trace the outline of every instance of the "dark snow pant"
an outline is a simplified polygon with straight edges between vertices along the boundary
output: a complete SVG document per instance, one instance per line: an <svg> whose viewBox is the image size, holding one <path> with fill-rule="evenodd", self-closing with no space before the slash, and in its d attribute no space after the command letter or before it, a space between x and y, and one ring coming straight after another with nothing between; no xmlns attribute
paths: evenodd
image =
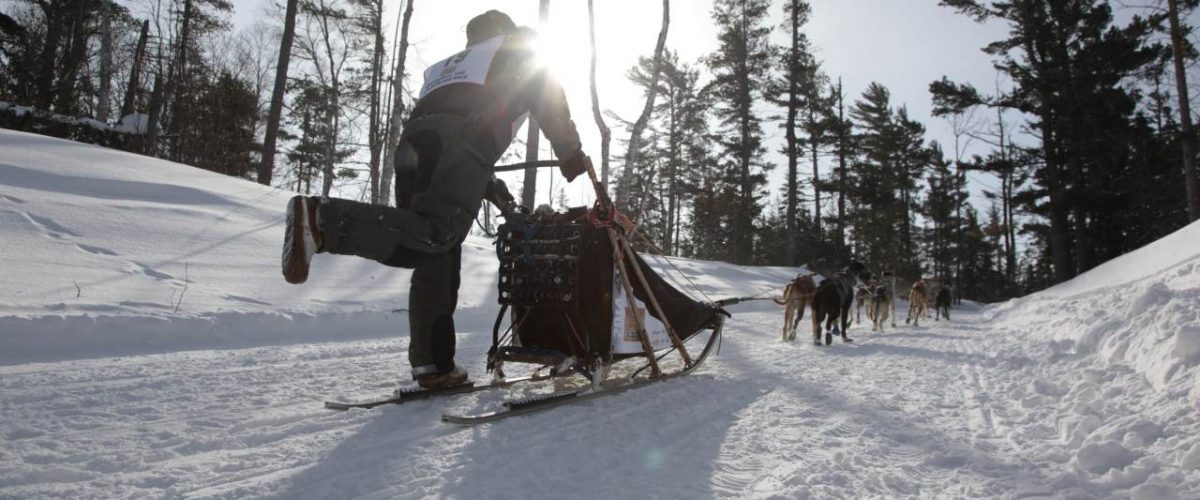
<svg viewBox="0 0 1200 500"><path fill-rule="evenodd" d="M396 151L396 208L331 198L319 205L323 236L323 252L364 257L393 267L412 268L408 313L410 330L409 359L414 375L449 371L454 368L455 330L453 319L460 280L461 246L480 208L486 186L492 175L491 165L467 140L483 136L463 119L445 114L416 119L409 123Z"/></svg>

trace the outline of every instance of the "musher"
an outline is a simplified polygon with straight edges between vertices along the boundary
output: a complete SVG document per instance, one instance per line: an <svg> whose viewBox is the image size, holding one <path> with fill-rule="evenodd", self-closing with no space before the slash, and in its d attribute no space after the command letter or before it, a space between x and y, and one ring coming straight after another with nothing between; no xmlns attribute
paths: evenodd
<svg viewBox="0 0 1200 500"><path fill-rule="evenodd" d="M396 151L396 208L325 197L295 196L289 201L282 264L286 280L297 285L306 281L313 252L365 257L392 267L413 268L409 295L410 361L413 377L422 389L436 389L466 383L468 374L454 362L456 337L453 319L459 286L461 246L485 198L508 214L516 205L503 182L494 177L493 168L528 114L533 114L558 157L562 174L570 181L587 171L591 160L584 153L562 89L535 57L533 30L517 27L508 15L493 9L470 20L466 28L467 49L433 65L425 73L425 81Z"/></svg>

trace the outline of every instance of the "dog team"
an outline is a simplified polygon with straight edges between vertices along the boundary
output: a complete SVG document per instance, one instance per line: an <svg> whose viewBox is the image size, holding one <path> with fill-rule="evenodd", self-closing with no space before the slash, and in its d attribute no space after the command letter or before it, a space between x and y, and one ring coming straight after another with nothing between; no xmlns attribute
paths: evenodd
<svg viewBox="0 0 1200 500"><path fill-rule="evenodd" d="M806 309L812 307L813 341L815 345L822 345L822 331L825 345L831 344L834 335L839 335L844 342L854 342L846 335L851 322L851 308L855 307L855 322L861 323L864 306L873 331L883 331L886 323L890 322L892 327L896 327L894 310L894 276L887 272L879 280L860 262L852 262L846 268L834 275L817 282L815 273L801 274L785 286L782 296L774 301L785 308L782 336L784 341L794 341L797 329ZM931 298L931 285L923 278L919 278L909 287L908 296L909 309L904 323L919 326L920 319L930 317L931 302L935 321L944 318L948 320L952 299L952 291L949 280L943 280Z"/></svg>

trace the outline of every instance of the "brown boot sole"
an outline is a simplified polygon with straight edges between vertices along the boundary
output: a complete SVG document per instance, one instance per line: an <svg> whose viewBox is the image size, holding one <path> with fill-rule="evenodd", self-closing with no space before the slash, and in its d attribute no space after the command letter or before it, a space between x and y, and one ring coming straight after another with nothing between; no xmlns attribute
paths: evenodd
<svg viewBox="0 0 1200 500"><path fill-rule="evenodd" d="M306 246L312 244L305 234L305 230L309 223L307 206L308 200L302 196L295 196L288 202L286 228L282 260L282 270L286 281L293 284L300 284L306 282L309 272L309 265L310 255Z"/></svg>

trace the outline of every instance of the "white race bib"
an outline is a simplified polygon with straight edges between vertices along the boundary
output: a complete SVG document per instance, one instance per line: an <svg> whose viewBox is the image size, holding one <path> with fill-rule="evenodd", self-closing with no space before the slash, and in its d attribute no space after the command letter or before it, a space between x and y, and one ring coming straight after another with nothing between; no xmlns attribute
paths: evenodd
<svg viewBox="0 0 1200 500"><path fill-rule="evenodd" d="M430 66L424 73L425 81L421 89L419 98L423 98L432 91L447 85L462 83L484 84L496 53L505 40L507 36L498 36L472 46L448 58Z"/></svg>

